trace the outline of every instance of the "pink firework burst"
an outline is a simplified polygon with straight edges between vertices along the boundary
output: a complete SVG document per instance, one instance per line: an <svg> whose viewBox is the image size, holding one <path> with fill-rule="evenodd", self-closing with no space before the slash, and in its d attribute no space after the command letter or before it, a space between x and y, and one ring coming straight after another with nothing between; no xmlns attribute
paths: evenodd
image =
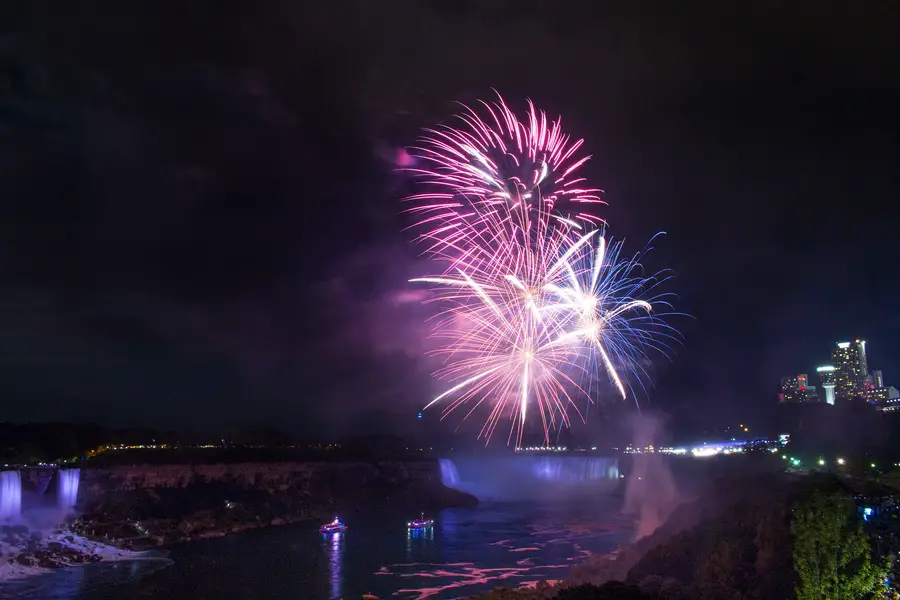
<svg viewBox="0 0 900 600"><path fill-rule="evenodd" d="M444 125L427 130L418 147L410 148L421 167L404 169L414 174L429 190L406 198L412 206L407 210L416 216L416 227L422 230L420 239L432 243L426 252L443 252L467 238L481 237L508 221L522 229L528 230L532 221L553 221L560 226L577 229L602 223L602 219L590 212L592 205L605 204L599 195L601 190L589 187L577 171L591 157L578 155L584 140L574 140L563 131L560 119L552 121L529 100L525 118L521 121L498 94L495 102L479 101L481 112L464 105L461 113L456 116L458 127Z"/></svg>

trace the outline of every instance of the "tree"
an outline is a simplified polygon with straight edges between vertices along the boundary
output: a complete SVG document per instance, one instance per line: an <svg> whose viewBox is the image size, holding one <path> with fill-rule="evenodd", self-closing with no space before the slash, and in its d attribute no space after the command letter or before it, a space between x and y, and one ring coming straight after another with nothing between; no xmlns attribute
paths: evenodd
<svg viewBox="0 0 900 600"><path fill-rule="evenodd" d="M855 513L853 501L847 494L815 492L811 497L798 504L794 511L792 530L794 537L794 567L799 579L797 590L797 600L851 600L864 598L870 595L885 577L885 570L872 563L869 541Z"/></svg>

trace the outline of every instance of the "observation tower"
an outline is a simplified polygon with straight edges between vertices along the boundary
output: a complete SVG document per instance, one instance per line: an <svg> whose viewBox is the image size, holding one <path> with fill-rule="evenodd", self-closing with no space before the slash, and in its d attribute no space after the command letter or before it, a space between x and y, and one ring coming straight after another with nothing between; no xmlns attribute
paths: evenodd
<svg viewBox="0 0 900 600"><path fill-rule="evenodd" d="M821 366L816 369L821 381L825 396L825 402L831 405L835 405L835 374L836 368L831 365L824 365L826 366Z"/></svg>

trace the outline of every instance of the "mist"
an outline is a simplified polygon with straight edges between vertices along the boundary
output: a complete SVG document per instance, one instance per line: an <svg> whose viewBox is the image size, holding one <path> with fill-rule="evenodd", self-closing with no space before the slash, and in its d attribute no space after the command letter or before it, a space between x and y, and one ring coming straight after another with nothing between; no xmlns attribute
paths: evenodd
<svg viewBox="0 0 900 600"><path fill-rule="evenodd" d="M680 502L680 495L672 472L664 455L657 452L650 453L645 452L633 455L633 467L626 484L623 512L636 517L636 535L638 539L648 536L657 530L668 518ZM641 449L651 446L658 448L662 439L663 421L658 417L651 414L643 413L634 415L630 422L633 434L631 447Z"/></svg>

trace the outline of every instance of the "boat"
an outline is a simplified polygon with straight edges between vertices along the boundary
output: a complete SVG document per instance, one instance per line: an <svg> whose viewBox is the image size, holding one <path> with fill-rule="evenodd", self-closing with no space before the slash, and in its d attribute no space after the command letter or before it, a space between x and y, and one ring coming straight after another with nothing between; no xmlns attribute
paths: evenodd
<svg viewBox="0 0 900 600"><path fill-rule="evenodd" d="M345 531L347 528L346 524L340 521L338 517L335 517L333 521L329 523L323 525L319 528L320 533L326 534L337 533Z"/></svg>
<svg viewBox="0 0 900 600"><path fill-rule="evenodd" d="M407 525L409 529L425 529L433 526L434 524L433 519L426 519L423 512L419 518L408 522Z"/></svg>

